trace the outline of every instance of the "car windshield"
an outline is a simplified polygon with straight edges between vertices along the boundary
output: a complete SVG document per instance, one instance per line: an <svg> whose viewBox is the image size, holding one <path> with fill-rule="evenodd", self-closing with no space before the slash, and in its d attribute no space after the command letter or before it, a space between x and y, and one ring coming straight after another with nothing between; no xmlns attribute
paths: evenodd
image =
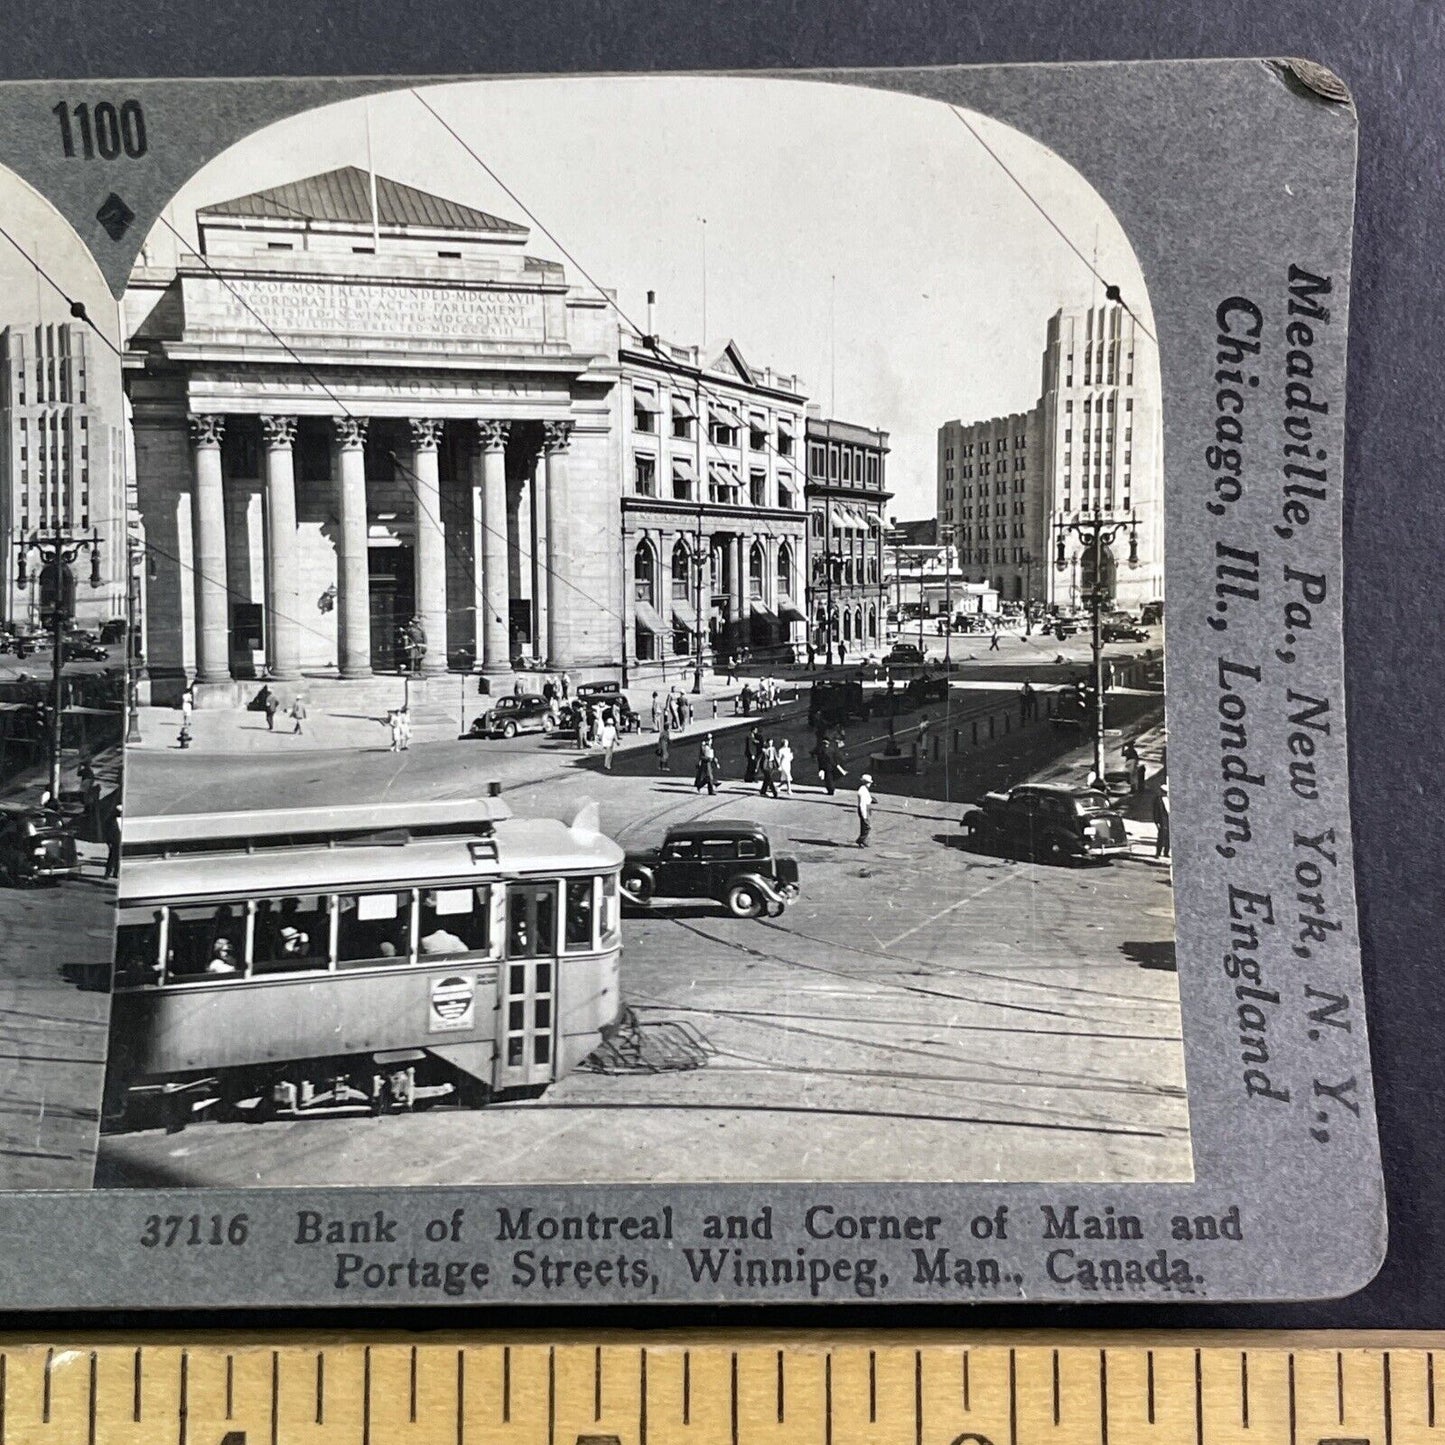
<svg viewBox="0 0 1445 1445"><path fill-rule="evenodd" d="M523 699L515 698L504 698L499 700L496 705L496 711L503 712L517 710L523 705Z"/></svg>
<svg viewBox="0 0 1445 1445"><path fill-rule="evenodd" d="M1091 792L1076 796L1073 801L1076 814L1085 817L1110 810L1110 801L1103 793Z"/></svg>

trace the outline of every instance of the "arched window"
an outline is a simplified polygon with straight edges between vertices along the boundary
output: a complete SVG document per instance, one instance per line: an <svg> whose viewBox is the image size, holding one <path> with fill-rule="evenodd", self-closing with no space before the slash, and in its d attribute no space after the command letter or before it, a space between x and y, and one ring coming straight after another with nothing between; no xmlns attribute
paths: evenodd
<svg viewBox="0 0 1445 1445"><path fill-rule="evenodd" d="M850 612L844 610L842 614L842 637L845 642L852 640L852 617Z"/></svg>
<svg viewBox="0 0 1445 1445"><path fill-rule="evenodd" d="M864 637L864 624L862 608L856 607L854 613L854 635L857 640L861 642Z"/></svg>
<svg viewBox="0 0 1445 1445"><path fill-rule="evenodd" d="M749 555L749 596L754 599L760 599L764 596L765 562L763 549L759 543L753 542Z"/></svg>
<svg viewBox="0 0 1445 1445"><path fill-rule="evenodd" d="M779 548L776 573L778 596L791 596L793 592L793 567L791 549L788 543L782 542Z"/></svg>
<svg viewBox="0 0 1445 1445"><path fill-rule="evenodd" d="M673 599L686 601L692 598L692 586L690 556L687 546L679 540L673 548L670 567L671 573L671 594Z"/></svg>
<svg viewBox="0 0 1445 1445"><path fill-rule="evenodd" d="M870 605L868 611L868 636L870 640L876 640L878 635L877 628L877 610L875 606Z"/></svg>
<svg viewBox="0 0 1445 1445"><path fill-rule="evenodd" d="M854 582L854 562L851 555L844 560L844 576L843 578L845 585L852 586Z"/></svg>
<svg viewBox="0 0 1445 1445"><path fill-rule="evenodd" d="M656 606L657 598L656 556L650 543L644 540L638 543L635 554L634 567L636 600L652 606Z"/></svg>

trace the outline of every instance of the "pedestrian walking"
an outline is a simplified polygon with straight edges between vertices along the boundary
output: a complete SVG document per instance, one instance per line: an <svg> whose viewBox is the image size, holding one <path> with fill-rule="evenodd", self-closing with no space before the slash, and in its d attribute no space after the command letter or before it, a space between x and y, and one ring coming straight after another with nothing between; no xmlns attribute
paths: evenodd
<svg viewBox="0 0 1445 1445"><path fill-rule="evenodd" d="M1037 698L1036 693L1030 681L1026 679L1021 689L1022 707L1022 718L1026 721L1032 720L1037 715Z"/></svg>
<svg viewBox="0 0 1445 1445"><path fill-rule="evenodd" d="M398 711L399 727L399 747L401 751L409 750L412 734L412 721L408 706L404 706Z"/></svg>
<svg viewBox="0 0 1445 1445"><path fill-rule="evenodd" d="M726 685L732 685L736 683L737 677L737 653L728 653L726 663Z"/></svg>
<svg viewBox="0 0 1445 1445"><path fill-rule="evenodd" d="M679 701L683 727L691 726L694 719L694 708L690 698L680 694Z"/></svg>
<svg viewBox="0 0 1445 1445"><path fill-rule="evenodd" d="M777 778L778 774L778 755L776 741L771 739L765 743L759 763L761 779L760 796L778 798Z"/></svg>
<svg viewBox="0 0 1445 1445"><path fill-rule="evenodd" d="M182 730L189 731L194 705L194 683L187 683L181 696Z"/></svg>
<svg viewBox="0 0 1445 1445"><path fill-rule="evenodd" d="M916 745L917 756L920 767L926 767L929 760L928 744L929 740L930 723L927 714L921 714L917 728Z"/></svg>
<svg viewBox="0 0 1445 1445"><path fill-rule="evenodd" d="M989 651L996 651L1000 650L1000 635L996 627L992 632Z"/></svg>
<svg viewBox="0 0 1445 1445"><path fill-rule="evenodd" d="M665 716L662 721L655 749L658 761L659 770L665 772L670 770L671 731Z"/></svg>
<svg viewBox="0 0 1445 1445"><path fill-rule="evenodd" d="M1168 782L1161 783L1153 801L1153 819L1156 829L1155 858L1167 858L1171 856L1170 837L1170 810Z"/></svg>
<svg viewBox="0 0 1445 1445"><path fill-rule="evenodd" d="M116 801L104 821L103 832L104 840L107 846L107 856L104 873L105 879L115 879L119 877L121 854L122 830L122 808L117 791L114 795Z"/></svg>
<svg viewBox="0 0 1445 1445"><path fill-rule="evenodd" d="M838 643L838 652L839 666L844 665L846 656L846 646L843 640L840 639Z"/></svg>
<svg viewBox="0 0 1445 1445"><path fill-rule="evenodd" d="M102 822L100 810L102 787L89 761L81 763L78 773L81 797L87 828L88 835L99 841L102 836Z"/></svg>
<svg viewBox="0 0 1445 1445"><path fill-rule="evenodd" d="M838 739L826 737L820 740L818 747L819 776L824 785L829 796L834 795L839 779L847 774L841 763L841 744Z"/></svg>
<svg viewBox="0 0 1445 1445"><path fill-rule="evenodd" d="M1131 794L1139 794L1143 792L1146 769L1135 744L1132 740L1124 744L1121 753Z"/></svg>
<svg viewBox="0 0 1445 1445"><path fill-rule="evenodd" d="M745 741L745 765L744 782L751 783L757 780L758 770L764 747L762 735L758 727L754 726L749 732Z"/></svg>
<svg viewBox="0 0 1445 1445"><path fill-rule="evenodd" d="M390 736L389 751L398 752L401 748L401 730L400 711L392 708L387 715L387 720Z"/></svg>
<svg viewBox="0 0 1445 1445"><path fill-rule="evenodd" d="M559 681L561 696L564 701L568 700L570 696L570 681L568 673L565 670L560 673Z"/></svg>
<svg viewBox="0 0 1445 1445"><path fill-rule="evenodd" d="M718 778L718 769L712 734L708 733L699 749L698 763L694 779L695 790L700 790L705 787L709 795L715 795Z"/></svg>
<svg viewBox="0 0 1445 1445"><path fill-rule="evenodd" d="M872 778L870 774L864 773L860 779L856 801L856 810L859 826L857 846L864 849L868 846L871 833L871 814L873 809Z"/></svg>
<svg viewBox="0 0 1445 1445"><path fill-rule="evenodd" d="M651 699L651 726L654 733L659 732L662 718L662 708L657 691L653 691Z"/></svg>
<svg viewBox="0 0 1445 1445"><path fill-rule="evenodd" d="M609 715L601 723L599 728L598 739L604 755L604 770L612 771L613 757L618 740L618 732L616 724Z"/></svg>
<svg viewBox="0 0 1445 1445"><path fill-rule="evenodd" d="M280 702L275 693L268 690L264 705L264 710L268 731L275 731L275 720L280 708Z"/></svg>
<svg viewBox="0 0 1445 1445"><path fill-rule="evenodd" d="M786 737L781 740L777 750L778 770L778 782L787 796L793 797L793 774L794 750Z"/></svg>
<svg viewBox="0 0 1445 1445"><path fill-rule="evenodd" d="M307 711L304 700L299 694L292 703L289 714L293 721L293 735L301 735L304 731L304 724L307 717Z"/></svg>
<svg viewBox="0 0 1445 1445"><path fill-rule="evenodd" d="M816 658L817 652L815 644L810 640L806 646L807 668L809 671L816 670Z"/></svg>
<svg viewBox="0 0 1445 1445"><path fill-rule="evenodd" d="M719 714L719 702L715 695L711 702L711 711L713 720L716 720Z"/></svg>

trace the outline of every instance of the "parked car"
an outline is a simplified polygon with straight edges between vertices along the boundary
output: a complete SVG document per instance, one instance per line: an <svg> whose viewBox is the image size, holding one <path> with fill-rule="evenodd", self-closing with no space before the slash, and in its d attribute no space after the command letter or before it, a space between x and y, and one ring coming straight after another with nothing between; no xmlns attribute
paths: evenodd
<svg viewBox="0 0 1445 1445"><path fill-rule="evenodd" d="M463 738L513 738L521 732L552 732L552 726L547 702L540 695L525 694L503 696L486 712L475 719Z"/></svg>
<svg viewBox="0 0 1445 1445"><path fill-rule="evenodd" d="M669 827L659 848L626 852L621 881L624 899L635 905L647 905L660 898L711 898L723 904L735 917L779 916L799 892L799 867L794 856L774 853L766 828L750 821L714 820Z"/></svg>
<svg viewBox="0 0 1445 1445"><path fill-rule="evenodd" d="M1148 640L1148 634L1143 628L1128 622L1107 621L1101 624L1101 640L1106 643L1124 641L1142 642Z"/></svg>
<svg viewBox="0 0 1445 1445"><path fill-rule="evenodd" d="M640 715L635 711L618 683L614 681L602 681L578 685L574 695L576 700L589 707L595 703L605 707L610 706L614 709L620 733L640 732L642 723Z"/></svg>
<svg viewBox="0 0 1445 1445"><path fill-rule="evenodd" d="M1046 630L1052 632L1055 637L1061 641L1078 633L1081 625L1079 619L1069 616L1057 616L1049 619Z"/></svg>
<svg viewBox="0 0 1445 1445"><path fill-rule="evenodd" d="M899 641L894 643L884 660L885 666L920 666L926 663L928 657L918 645Z"/></svg>
<svg viewBox="0 0 1445 1445"><path fill-rule="evenodd" d="M976 847L1063 865L1091 861L1107 862L1111 857L1127 854L1129 847L1123 817L1102 791L1063 784L1023 784L1004 791L989 792L961 818L964 829Z"/></svg>
<svg viewBox="0 0 1445 1445"><path fill-rule="evenodd" d="M61 814L27 805L3 804L0 808L0 878L14 887L78 876L80 863L74 837Z"/></svg>
<svg viewBox="0 0 1445 1445"><path fill-rule="evenodd" d="M68 636L64 641L64 654L67 660L106 661L109 656L108 650L86 637Z"/></svg>

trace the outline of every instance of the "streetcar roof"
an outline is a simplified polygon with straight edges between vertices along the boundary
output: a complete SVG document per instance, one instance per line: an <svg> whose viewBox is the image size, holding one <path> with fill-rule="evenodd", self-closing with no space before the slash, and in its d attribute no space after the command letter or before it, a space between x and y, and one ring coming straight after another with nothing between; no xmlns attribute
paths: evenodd
<svg viewBox="0 0 1445 1445"><path fill-rule="evenodd" d="M192 897L278 896L418 885L483 883L507 876L539 877L616 869L623 861L623 850L604 834L572 829L556 819L506 819L484 835L424 837L408 841L381 841L338 848L321 845L254 851L187 853L126 859L121 871L118 902L123 908L145 902L179 902Z"/></svg>
<svg viewBox="0 0 1445 1445"><path fill-rule="evenodd" d="M192 845L215 843L218 849L277 839L315 839L318 844L340 835L390 832L399 830L483 828L513 816L509 805L499 797L480 797L461 800L351 804L298 808L194 813L126 817L122 845L127 850L161 851L167 844Z"/></svg>

